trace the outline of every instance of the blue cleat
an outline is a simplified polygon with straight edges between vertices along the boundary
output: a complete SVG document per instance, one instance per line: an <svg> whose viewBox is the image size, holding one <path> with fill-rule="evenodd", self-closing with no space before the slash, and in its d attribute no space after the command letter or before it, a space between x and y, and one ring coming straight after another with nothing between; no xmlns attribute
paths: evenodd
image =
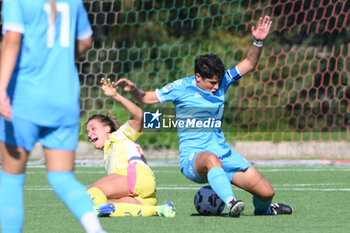
<svg viewBox="0 0 350 233"><path fill-rule="evenodd" d="M113 213L114 213L114 212L116 208L114 204L110 204L110 203L108 204L102 204L94 206L95 210L95 211L99 217L106 217Z"/></svg>

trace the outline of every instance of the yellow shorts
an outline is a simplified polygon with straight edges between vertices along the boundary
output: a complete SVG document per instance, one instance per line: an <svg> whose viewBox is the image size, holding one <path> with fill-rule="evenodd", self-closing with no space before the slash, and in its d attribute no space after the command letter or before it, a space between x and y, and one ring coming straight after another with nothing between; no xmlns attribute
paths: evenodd
<svg viewBox="0 0 350 233"><path fill-rule="evenodd" d="M127 168L119 170L114 173L122 175L127 176L127 178L129 189L132 194L130 196L136 199L140 204L145 205L157 205L156 187L156 183L154 174L147 168L143 166L136 163L131 163Z"/></svg>

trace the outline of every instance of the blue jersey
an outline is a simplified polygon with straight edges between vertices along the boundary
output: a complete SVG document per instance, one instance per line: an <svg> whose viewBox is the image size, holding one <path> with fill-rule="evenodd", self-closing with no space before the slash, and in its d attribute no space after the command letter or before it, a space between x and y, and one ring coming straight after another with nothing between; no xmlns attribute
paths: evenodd
<svg viewBox="0 0 350 233"><path fill-rule="evenodd" d="M176 108L176 119L178 122L182 121L183 128L178 127L178 132L180 156L180 160L188 156L193 153L197 153L201 151L207 151L215 154L219 157L229 152L230 148L229 144L225 142L225 138L221 127L221 123L224 107L225 95L228 88L233 82L241 77L235 66L232 70L227 70L224 76L219 83L219 88L215 93L207 92L196 86L195 80L195 76L184 78L176 81L165 86L161 89L157 89L156 92L158 98L161 103L165 102L172 101Z"/></svg>
<svg viewBox="0 0 350 233"><path fill-rule="evenodd" d="M21 48L15 68L8 87L8 95L10 98L14 116L19 117L43 126L48 126L69 125L78 123L80 111L79 102L79 78L75 63L75 45L76 39L81 40L89 38L92 34L92 30L83 4L81 0L70 1L68 0L60 0L56 2L57 13L55 23L51 23L51 13L49 0L6 0L2 2L3 34L7 31L14 31L22 34L22 41Z"/></svg>

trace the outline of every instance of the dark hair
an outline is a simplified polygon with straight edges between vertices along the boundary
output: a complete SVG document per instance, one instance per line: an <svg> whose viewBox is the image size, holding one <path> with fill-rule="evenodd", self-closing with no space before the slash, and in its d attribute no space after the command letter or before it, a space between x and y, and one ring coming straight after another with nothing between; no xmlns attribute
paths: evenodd
<svg viewBox="0 0 350 233"><path fill-rule="evenodd" d="M217 76L219 80L221 80L225 73L225 69L224 65L222 61L217 55L213 54L205 54L207 55L202 55L198 56L195 60L195 73L199 73L201 75L202 79L211 78L212 78L216 75Z"/></svg>
<svg viewBox="0 0 350 233"><path fill-rule="evenodd" d="M92 120L96 119L97 120L104 125L110 127L110 133L114 132L115 131L120 128L120 123L114 118L116 117L111 116L107 110L105 114L106 115L98 114L94 115L89 118L86 123L86 125Z"/></svg>

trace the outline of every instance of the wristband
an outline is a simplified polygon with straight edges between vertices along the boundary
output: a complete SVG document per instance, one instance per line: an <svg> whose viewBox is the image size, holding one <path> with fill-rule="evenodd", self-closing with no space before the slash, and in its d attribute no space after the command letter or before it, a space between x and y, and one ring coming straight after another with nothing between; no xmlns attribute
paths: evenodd
<svg viewBox="0 0 350 233"><path fill-rule="evenodd" d="M258 47L262 47L263 45L263 41L261 40L257 40L255 38L253 44Z"/></svg>

